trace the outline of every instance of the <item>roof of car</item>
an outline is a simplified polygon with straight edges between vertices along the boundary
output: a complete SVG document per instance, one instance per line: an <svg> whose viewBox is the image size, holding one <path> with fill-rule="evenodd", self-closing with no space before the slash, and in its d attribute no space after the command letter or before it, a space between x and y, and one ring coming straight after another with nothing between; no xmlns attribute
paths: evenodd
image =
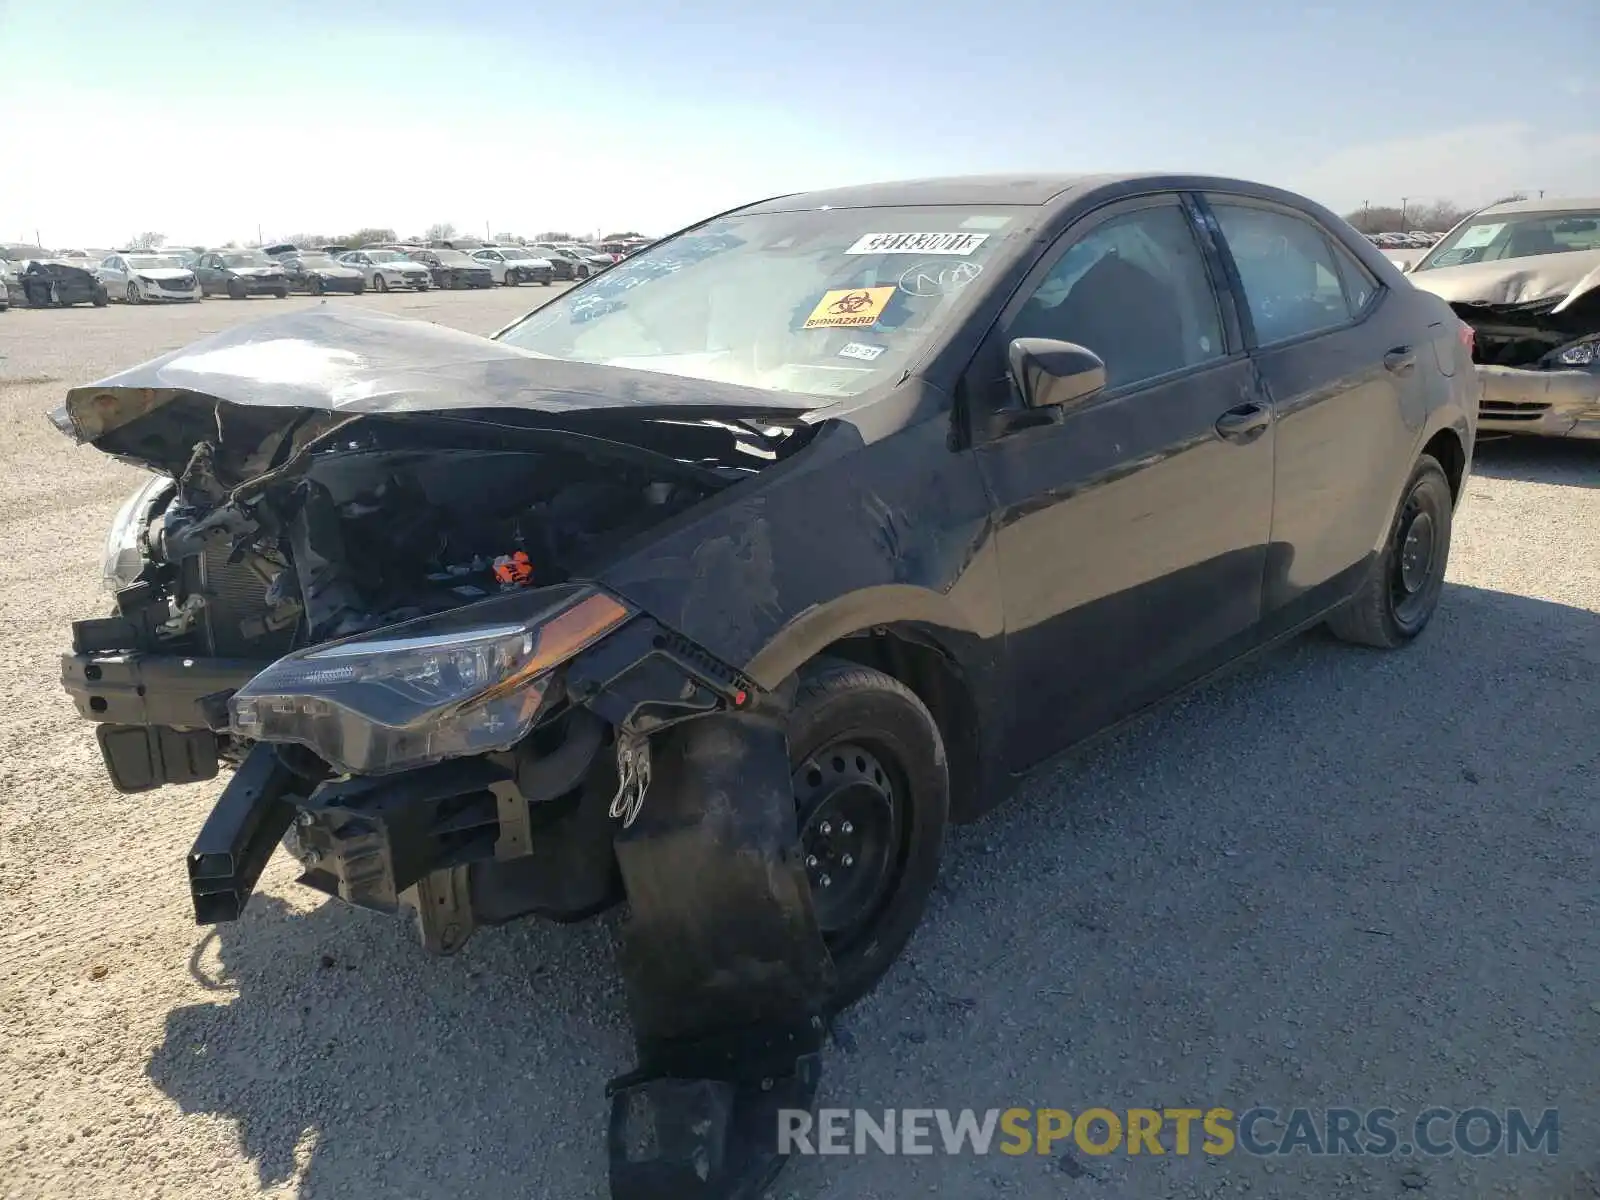
<svg viewBox="0 0 1600 1200"><path fill-rule="evenodd" d="M1050 206L1079 194L1112 185L1145 182L1154 189L1205 188L1254 192L1268 197L1279 191L1272 187L1235 179L1170 172L1130 172L1094 174L998 174L929 178L851 186L775 197L750 205L741 212L788 211L799 209L936 205L989 205Z"/></svg>
<svg viewBox="0 0 1600 1200"><path fill-rule="evenodd" d="M1039 206L1088 183L1109 181L1118 177L1075 174L1040 174L1036 175L981 175L928 178L842 187L776 197L750 206L751 210L809 208L858 208L909 205L959 205L1002 204Z"/></svg>
<svg viewBox="0 0 1600 1200"><path fill-rule="evenodd" d="M1492 205L1480 211L1477 215L1492 214L1496 215L1529 212L1600 211L1600 197L1579 197L1575 198L1545 198L1515 201Z"/></svg>

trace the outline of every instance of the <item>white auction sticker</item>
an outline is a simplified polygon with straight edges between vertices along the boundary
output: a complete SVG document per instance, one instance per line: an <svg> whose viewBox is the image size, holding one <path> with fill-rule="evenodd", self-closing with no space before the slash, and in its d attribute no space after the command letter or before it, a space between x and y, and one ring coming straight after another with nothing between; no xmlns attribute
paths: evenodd
<svg viewBox="0 0 1600 1200"><path fill-rule="evenodd" d="M868 361L874 360L884 352L884 347L861 343L852 342L845 345L837 352L838 356L853 358Z"/></svg>
<svg viewBox="0 0 1600 1200"><path fill-rule="evenodd" d="M985 233L957 232L900 232L896 233L873 233L864 235L844 252L851 255L901 253L931 255L967 255L979 248L989 235Z"/></svg>

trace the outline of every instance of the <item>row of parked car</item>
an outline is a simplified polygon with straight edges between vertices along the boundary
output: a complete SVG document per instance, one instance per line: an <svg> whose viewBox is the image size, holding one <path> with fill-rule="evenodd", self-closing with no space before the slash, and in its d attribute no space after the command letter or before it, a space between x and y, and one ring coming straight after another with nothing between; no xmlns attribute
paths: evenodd
<svg viewBox="0 0 1600 1200"><path fill-rule="evenodd" d="M482 288L583 280L640 248L634 245L604 248L578 243L508 244L460 240L426 245L399 243L312 247L281 243L258 249L172 249L106 252L71 251L52 254L38 247L0 246L0 310L12 303L41 307L89 303L100 307L114 300L135 304L165 301L196 301L210 295L241 299L260 294L283 298L295 291L316 295L374 291Z"/></svg>
<svg viewBox="0 0 1600 1200"><path fill-rule="evenodd" d="M1404 233L1394 232L1363 234L1367 239L1381 249L1391 250L1404 249L1425 249L1439 241L1443 234L1434 232L1416 230Z"/></svg>

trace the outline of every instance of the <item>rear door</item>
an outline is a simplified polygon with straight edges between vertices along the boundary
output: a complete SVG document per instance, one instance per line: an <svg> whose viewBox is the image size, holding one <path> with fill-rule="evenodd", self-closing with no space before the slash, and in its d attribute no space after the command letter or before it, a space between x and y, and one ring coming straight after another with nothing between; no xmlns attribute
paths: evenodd
<svg viewBox="0 0 1600 1200"><path fill-rule="evenodd" d="M1179 198L1171 194L1128 201L1099 210L1069 230L1014 297L974 364L971 392L1004 410L978 447L977 458L995 504L1012 704L1010 763L1018 771L1173 689L1251 639L1260 614L1262 572L1271 517L1273 429L1232 315L1232 298ZM1005 349L1015 337L1046 337L1085 345L1106 361L1107 391L1070 410L1021 410L1004 375Z"/></svg>
<svg viewBox="0 0 1600 1200"><path fill-rule="evenodd" d="M1228 257L1253 355L1274 411L1277 440L1270 557L1264 586L1264 611L1270 625L1287 627L1314 616L1357 586L1387 530L1427 409L1422 370L1432 363L1427 331L1416 329L1404 305L1307 213L1251 198L1213 193L1204 201Z"/></svg>

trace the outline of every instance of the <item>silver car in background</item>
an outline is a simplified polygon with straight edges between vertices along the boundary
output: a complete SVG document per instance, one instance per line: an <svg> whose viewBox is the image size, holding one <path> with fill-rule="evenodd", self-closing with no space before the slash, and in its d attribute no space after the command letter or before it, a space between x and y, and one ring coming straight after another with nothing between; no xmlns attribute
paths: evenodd
<svg viewBox="0 0 1600 1200"><path fill-rule="evenodd" d="M1600 198L1526 200L1490 206L1462 221L1419 259L1408 275L1413 284L1444 299L1473 332L1473 357L1481 384L1480 431L1600 439Z"/></svg>
<svg viewBox="0 0 1600 1200"><path fill-rule="evenodd" d="M95 270L111 298L134 304L158 301L199 301L203 294L195 271L185 265L180 255L155 252L126 252L111 254Z"/></svg>

